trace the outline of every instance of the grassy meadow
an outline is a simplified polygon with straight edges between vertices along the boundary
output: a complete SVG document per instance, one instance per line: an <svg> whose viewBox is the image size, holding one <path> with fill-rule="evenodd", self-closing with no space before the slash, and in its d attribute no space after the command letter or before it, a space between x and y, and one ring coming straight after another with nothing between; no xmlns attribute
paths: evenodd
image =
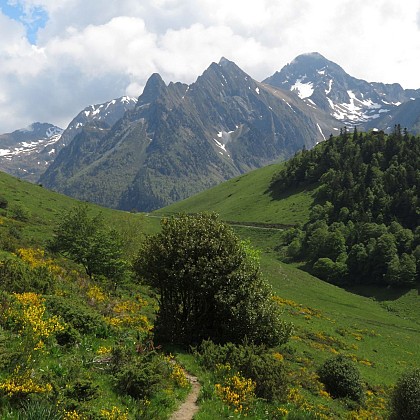
<svg viewBox="0 0 420 420"><path fill-rule="evenodd" d="M35 260L56 272L53 288L43 295L47 302L59 302L70 307L67 324L72 326L77 346L55 344L45 336L45 352L41 354L32 348L27 351L36 363L29 367L40 384L51 384L53 390L38 395L56 396L64 405L67 418L129 419L134 418L166 419L188 393L188 385L182 382L182 374L169 367L178 362L198 377L202 385L199 411L195 419L239 418L247 414L247 418L264 419L284 418L295 419L376 419L387 418L390 391L402 373L420 365L420 297L417 290L380 289L374 287L345 290L322 281L292 265L281 262L278 247L282 240L283 231L277 226L304 223L314 199L312 191L298 191L283 197L272 197L267 190L272 177L280 165L273 165L232 180L210 190L147 215L122 212L89 205L92 214L101 213L108 224L121 232L126 240L125 251L127 259L132 259L143 237L159 230L159 217L185 212L216 211L223 220L242 224L233 226L235 232L261 250L261 270L273 288L275 299L283 310L284 320L294 324L294 332L287 344L272 350L274 356L284 361L290 383L287 400L277 404L256 401L251 411L239 413L222 401L215 391L215 376L200 366L192 353L175 349L165 349L176 355L177 362L167 365L167 375L160 390L139 400L115 392L115 380L107 372L112 348L135 347L150 334L156 308L156 298L150 290L129 280L115 289L105 282L89 279L77 265L63 259L52 259L46 254L22 252L15 257L32 267ZM14 239L17 249L42 250L65 212L75 205L75 200L0 173L0 195L8 200L7 208L0 209L0 238ZM316 371L326 359L339 354L347 355L359 369L364 386L365 402L360 407L345 399L332 399L320 382ZM7 329L10 324L3 319L0 334L0 363L10 359L6 346L19 352L20 331ZM18 410L5 391L1 391L2 418L18 419ZM99 324L85 331L74 320L78 311L86 316L85 320L98 320ZM14 373L4 369L0 375L0 388ZM85 401L78 393L85 386L93 397ZM1 258L10 258L13 254L2 246ZM2 300L13 298L3 292Z"/></svg>

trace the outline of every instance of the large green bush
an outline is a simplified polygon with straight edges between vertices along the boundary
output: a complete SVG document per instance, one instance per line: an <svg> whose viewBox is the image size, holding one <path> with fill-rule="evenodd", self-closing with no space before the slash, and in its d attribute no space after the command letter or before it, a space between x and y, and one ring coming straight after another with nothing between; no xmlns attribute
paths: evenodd
<svg viewBox="0 0 420 420"><path fill-rule="evenodd" d="M412 371L407 372L398 380L391 399L391 409L392 413L391 418L394 420L400 419L409 420L416 420L420 419L420 369L417 368Z"/></svg>
<svg viewBox="0 0 420 420"><path fill-rule="evenodd" d="M321 382L325 385L326 390L334 397L346 397L358 402L362 402L364 394L363 387L358 369L351 360L344 356L340 355L326 360L322 367L317 371Z"/></svg>
<svg viewBox="0 0 420 420"><path fill-rule="evenodd" d="M50 293L54 290L55 282L54 276L46 266L40 266L32 268L26 263L16 258L8 258L0 262L0 277L2 290L18 293L31 292L45 294Z"/></svg>
<svg viewBox="0 0 420 420"><path fill-rule="evenodd" d="M122 363L118 363L118 367L114 375L116 388L119 393L128 395L134 398L139 399L147 398L163 387L168 376L167 364L162 355L152 351L130 357L125 353L126 359Z"/></svg>
<svg viewBox="0 0 420 420"><path fill-rule="evenodd" d="M274 345L286 342L291 328L282 321L279 308L273 300L271 290L267 282L263 279L260 271L258 253L247 244L241 241L229 226L221 222L215 214L198 214L193 216L184 215L177 218L163 219L161 232L146 239L135 263L135 269L140 279L157 289L160 298L158 315L155 327L158 340L187 344L195 344L209 338L216 342L240 342L246 338L257 343Z"/></svg>
<svg viewBox="0 0 420 420"><path fill-rule="evenodd" d="M83 334L93 333L100 337L105 337L108 333L108 326L100 315L93 309L79 301L62 296L46 296L46 306L51 313L59 316L72 327L79 332ZM74 335L70 328L69 333Z"/></svg>
<svg viewBox="0 0 420 420"><path fill-rule="evenodd" d="M128 264L122 257L123 244L120 235L115 231L107 228L101 215L93 217L89 215L89 210L87 205L80 205L73 208L63 216L61 223L54 229L54 238L50 241L49 246L51 251L60 253L65 256L82 265L89 276L104 276L112 281L116 283L126 278Z"/></svg>
<svg viewBox="0 0 420 420"><path fill-rule="evenodd" d="M256 384L255 392L258 397L271 401L276 400L280 401L286 399L288 380L283 362L274 357L273 353L264 346L247 343L238 345L231 343L223 345L214 344L211 340L204 340L196 350L196 354L201 364L206 368L212 370L216 370L218 365L229 365L233 371L238 371L245 377L253 380Z"/></svg>

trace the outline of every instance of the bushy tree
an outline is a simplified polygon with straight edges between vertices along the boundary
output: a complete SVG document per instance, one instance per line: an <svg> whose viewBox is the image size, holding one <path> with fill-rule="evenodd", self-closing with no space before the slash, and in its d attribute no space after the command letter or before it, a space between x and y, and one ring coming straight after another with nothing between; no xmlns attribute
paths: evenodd
<svg viewBox="0 0 420 420"><path fill-rule="evenodd" d="M420 369L417 368L412 371L407 372L398 380L391 399L391 419L416 420L420 418Z"/></svg>
<svg viewBox="0 0 420 420"><path fill-rule="evenodd" d="M158 290L160 307L155 327L157 339L184 344L196 343L208 338L216 342L238 342L247 337L251 342L275 345L286 341L290 328L281 321L278 307L272 298L270 288L261 276L258 254L247 244L239 240L231 228L220 221L215 214L199 214L192 216L184 215L177 218L163 219L161 232L146 239L140 251L134 266L139 278Z"/></svg>
<svg viewBox="0 0 420 420"><path fill-rule="evenodd" d="M89 216L87 205L78 205L65 214L62 221L57 227L54 232L56 236L50 241L49 248L54 252L58 252L78 263L83 265L87 274L91 277L94 275L102 275L114 281L121 279L125 274L127 266L126 262L122 259L122 242L117 232L106 228L101 215L93 216Z"/></svg>
<svg viewBox="0 0 420 420"><path fill-rule="evenodd" d="M324 363L318 371L319 377L321 382L324 383L326 390L334 397L347 397L355 401L360 402L363 400L363 388L360 377L359 371L352 361L344 356L340 355L329 359Z"/></svg>

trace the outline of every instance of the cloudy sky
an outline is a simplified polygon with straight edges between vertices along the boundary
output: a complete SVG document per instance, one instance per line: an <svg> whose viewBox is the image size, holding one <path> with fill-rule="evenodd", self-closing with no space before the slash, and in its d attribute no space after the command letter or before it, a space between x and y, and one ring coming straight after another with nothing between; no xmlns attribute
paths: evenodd
<svg viewBox="0 0 420 420"><path fill-rule="evenodd" d="M64 128L79 111L89 104L99 103L124 95L139 96L148 77L154 72L159 72L167 84L171 81L193 82L213 61L218 62L222 55L233 61L254 78L260 80L269 76L302 53L316 51L340 65L350 74L361 79L390 83L398 82L405 88L420 88L420 0L164 0L0 0L0 134L24 127L35 121L51 122Z"/></svg>

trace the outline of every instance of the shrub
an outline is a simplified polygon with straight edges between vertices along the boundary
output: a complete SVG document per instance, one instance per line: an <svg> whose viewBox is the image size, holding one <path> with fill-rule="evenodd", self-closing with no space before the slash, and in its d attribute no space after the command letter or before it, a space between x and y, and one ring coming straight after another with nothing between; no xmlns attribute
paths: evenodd
<svg viewBox="0 0 420 420"><path fill-rule="evenodd" d="M54 290L55 280L53 275L46 266L40 266L32 268L24 262L15 258L8 258L0 262L0 277L2 280L2 289L9 292L21 293L26 292L31 292L45 294L50 293Z"/></svg>
<svg viewBox="0 0 420 420"><path fill-rule="evenodd" d="M286 342L290 334L290 326L283 322L279 308L272 299L272 293L269 285L263 278L260 270L258 253L237 237L231 227L221 222L215 214L202 213L192 216L185 215L175 218L162 220L162 231L144 241L134 265L138 278L155 288L159 294L159 311L155 325L156 336L158 340L187 345L200 343L204 339L210 338L216 342L241 342L245 337L257 343L271 345L277 345Z"/></svg>
<svg viewBox="0 0 420 420"><path fill-rule="evenodd" d="M407 372L399 379L393 392L391 400L391 419L416 420L420 418L420 369L416 367L413 371Z"/></svg>
<svg viewBox="0 0 420 420"><path fill-rule="evenodd" d="M46 306L50 312L61 317L76 330L83 334L95 333L98 337L105 337L107 334L108 328L104 320L97 312L81 302L61 296L46 296Z"/></svg>
<svg viewBox="0 0 420 420"><path fill-rule="evenodd" d="M283 363L274 357L274 355L264 346L260 346L246 343L241 345L237 345L230 343L223 345L214 344L211 340L203 341L198 349L197 354L202 365L208 369L216 370L218 365L229 365L233 371L239 371L245 377L255 382L256 384L255 392L258 397L266 399L270 401L275 400L284 400L287 393L287 377Z"/></svg>
<svg viewBox="0 0 420 420"><path fill-rule="evenodd" d="M98 385L94 385L91 380L84 379L80 379L66 386L65 394L67 398L73 399L80 402L83 401L88 401L96 397L99 387Z"/></svg>
<svg viewBox="0 0 420 420"><path fill-rule="evenodd" d="M0 208L2 209L6 209L8 205L8 201L4 196L0 195Z"/></svg>
<svg viewBox="0 0 420 420"><path fill-rule="evenodd" d="M166 363L161 355L160 355L155 352L148 352L137 357L129 363L123 364L115 375L115 380L116 388L120 393L125 394L137 399L141 399L149 397L158 390L163 388L162 384L167 373L165 369Z"/></svg>
<svg viewBox="0 0 420 420"><path fill-rule="evenodd" d="M339 356L326 360L318 372L321 381L325 386L326 390L334 397L347 397L357 402L361 402L363 399L363 388L358 370L352 361L344 356L340 355Z"/></svg>
<svg viewBox="0 0 420 420"><path fill-rule="evenodd" d="M14 204L10 209L12 212L12 218L18 221L25 222L29 220L30 216L29 210L25 207L20 204Z"/></svg>
<svg viewBox="0 0 420 420"><path fill-rule="evenodd" d="M61 346L70 346L74 345L81 340L81 336L80 334L75 328L68 324L67 323L63 330L56 333L55 336L57 343Z"/></svg>

